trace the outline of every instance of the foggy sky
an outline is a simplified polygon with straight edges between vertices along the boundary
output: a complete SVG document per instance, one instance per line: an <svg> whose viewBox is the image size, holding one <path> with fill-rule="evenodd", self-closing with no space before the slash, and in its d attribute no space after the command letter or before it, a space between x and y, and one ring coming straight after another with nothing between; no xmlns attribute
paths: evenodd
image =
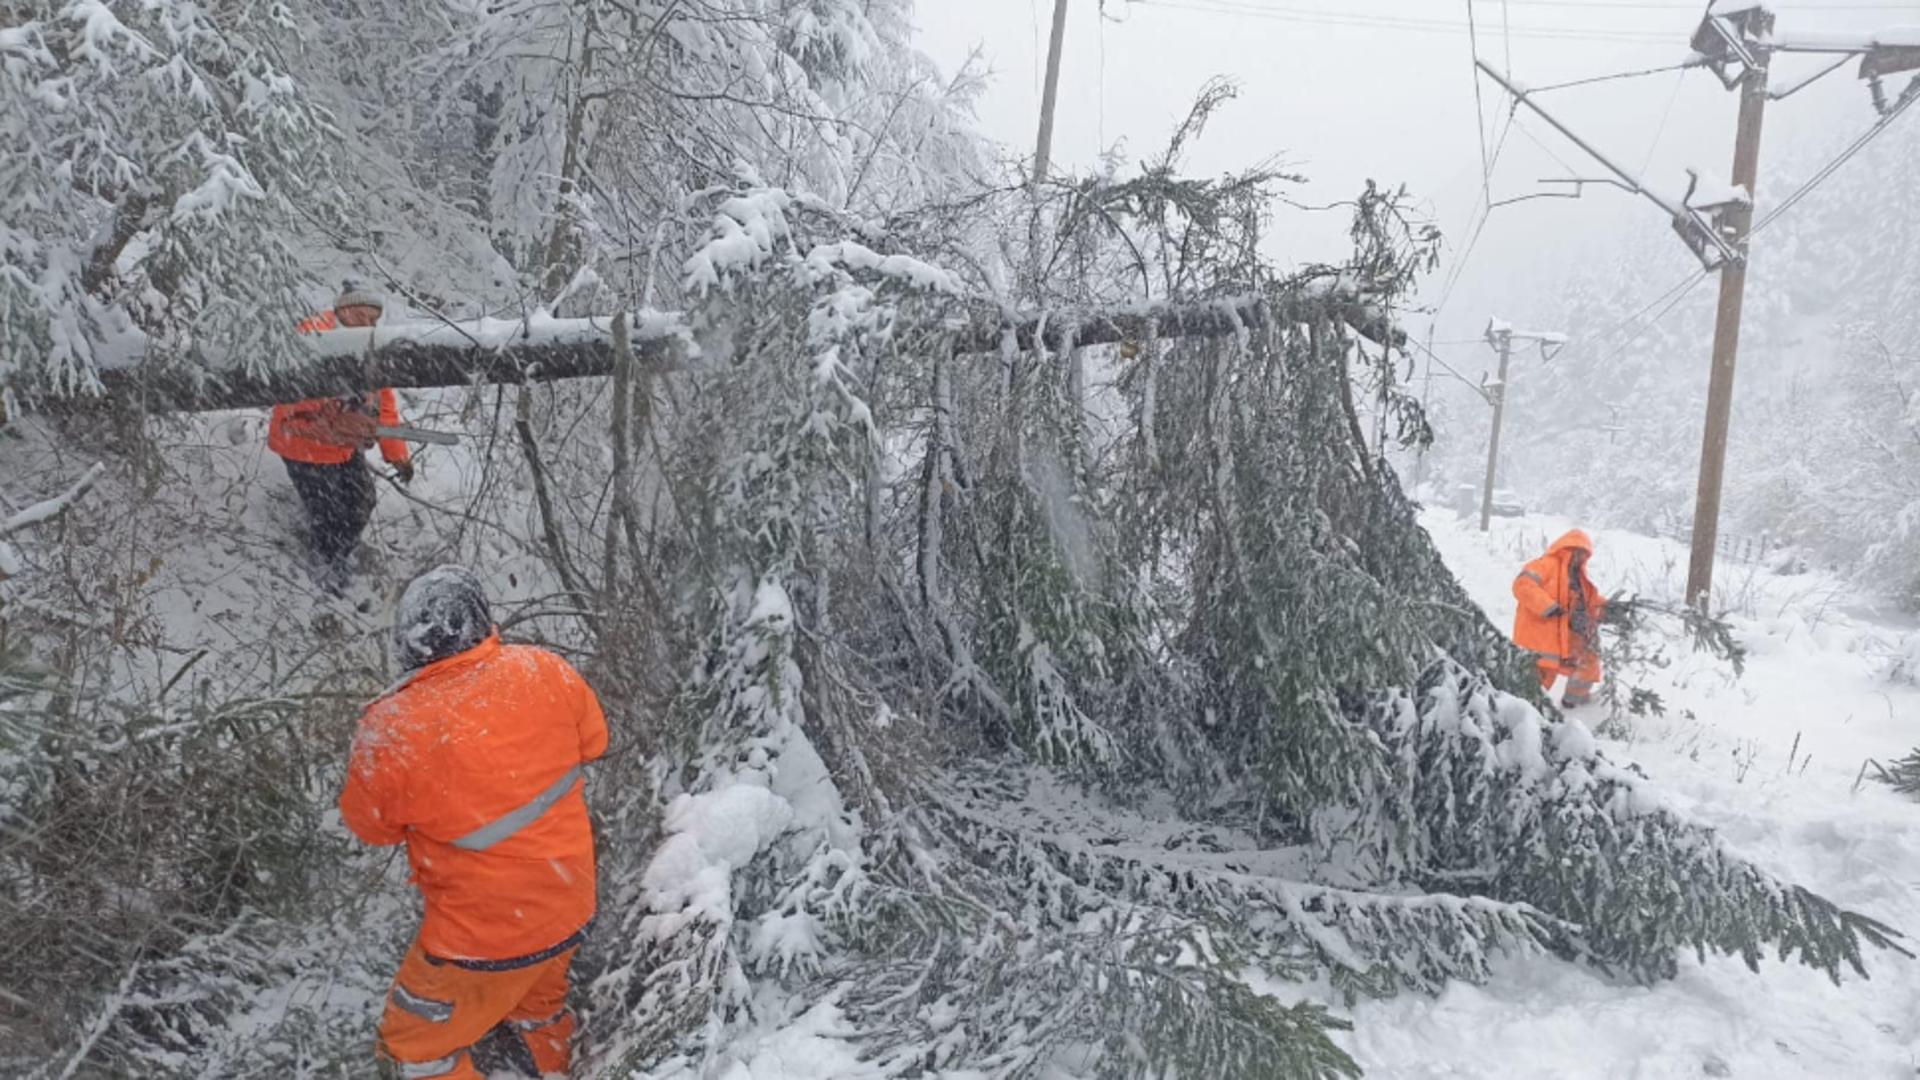
<svg viewBox="0 0 1920 1080"><path fill-rule="evenodd" d="M1133 160L1155 153L1208 78L1222 74L1239 81L1242 97L1222 110L1190 157L1190 172L1213 175L1275 158L1310 179L1296 194L1307 203L1349 198L1368 177L1407 186L1424 200L1448 237L1448 257L1424 298L1431 304L1464 247L1483 184L1465 0L1071 0L1053 156L1057 170L1091 171L1103 147L1121 146ZM1547 283L1615 243L1626 229L1670 237L1670 265L1645 287L1649 298L1696 265L1655 206L1618 190L1591 187L1583 200L1537 199L1494 212L1435 328L1439 339L1472 338L1492 313L1538 325L1555 317ZM1474 2L1480 54L1531 87L1679 62L1704 5L1682 0L1513 0L1505 7L1497 0ZM1729 174L1736 99L1709 71L1693 70L1556 91L1540 99L1569 125L1647 180L1678 191L1688 164L1722 179ZM982 129L1023 161L1032 153L1051 0L918 0L919 45L949 73L978 45L994 75L977 112ZM1767 162L1866 128L1875 114L1851 64L1804 92L1770 107L1763 146L1760 203L1768 202ZM1523 109L1491 179L1495 200L1542 191L1539 178L1603 172L1576 148ZM1775 6L1781 29L1863 30L1920 24L1920 0L1797 0ZM1344 213L1281 212L1273 253L1284 261L1337 260L1346 252ZM1490 148L1505 122L1509 101L1494 83L1481 81ZM1791 57L1775 63L1775 86L1819 69L1819 58ZM1370 21L1363 27L1298 21L1328 17ZM1369 20L1410 20L1430 26L1421 30Z"/></svg>

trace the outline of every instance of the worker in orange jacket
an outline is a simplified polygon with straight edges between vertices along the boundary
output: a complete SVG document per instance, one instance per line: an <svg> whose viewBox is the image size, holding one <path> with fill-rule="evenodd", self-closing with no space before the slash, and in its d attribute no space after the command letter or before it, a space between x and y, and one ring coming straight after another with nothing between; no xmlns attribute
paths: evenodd
<svg viewBox="0 0 1920 1080"><path fill-rule="evenodd" d="M501 1025L519 1037L539 1073L568 1073L574 1021L566 1005L571 960L596 909L594 843L584 795L583 766L604 754L609 734L595 693L564 659L541 648L501 644L481 583L465 567L442 566L419 577L406 588L396 614L394 648L406 677L367 708L359 723L339 808L346 827L370 845L406 844L414 881L424 897L424 919L391 987L380 1026L380 1049L404 1077L479 1080L470 1049Z"/></svg>
<svg viewBox="0 0 1920 1080"><path fill-rule="evenodd" d="M308 516L311 571L320 587L337 596L351 578L350 561L377 499L373 478L367 469L361 452L375 443L375 424L390 427L400 424L396 394L389 387L357 398L322 398L275 406L270 419L268 448L281 457ZM381 297L349 280L330 311L302 321L298 328L304 333L347 327L373 327L384 310ZM399 439L379 438L381 453L403 483L412 480L413 469L407 444Z"/></svg>
<svg viewBox="0 0 1920 1080"><path fill-rule="evenodd" d="M1587 703L1602 674L1598 632L1607 602L1585 571L1594 546L1586 532L1575 528L1555 541L1546 554L1527 563L1512 585L1518 604L1513 637L1517 645L1538 654L1537 665L1543 689L1550 689L1560 674L1569 678L1562 704L1575 707Z"/></svg>

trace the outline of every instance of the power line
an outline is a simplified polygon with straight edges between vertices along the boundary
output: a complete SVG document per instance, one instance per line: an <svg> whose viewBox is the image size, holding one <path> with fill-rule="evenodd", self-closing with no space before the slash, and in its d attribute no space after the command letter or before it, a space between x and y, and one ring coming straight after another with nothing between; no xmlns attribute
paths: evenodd
<svg viewBox="0 0 1920 1080"><path fill-rule="evenodd" d="M1603 358L1602 363L1610 363L1635 343L1676 308L1683 299L1709 274L1703 267L1694 271L1600 334L1588 340L1596 347L1643 320L1642 325ZM1639 171L1645 172L1663 134L1681 87L1684 83L1688 65L1680 65L1682 69L1647 154L1646 162ZM1566 163L1536 139L1537 143L1566 168ZM1708 0L1701 18L1707 17L1712 9L1712 0ZM1647 313L1657 307L1659 311L1647 318Z"/></svg>
<svg viewBox="0 0 1920 1080"><path fill-rule="evenodd" d="M1680 73L1675 79L1673 89L1649 145L1648 150L1637 172L1644 175L1650 167L1668 125L1681 90L1685 84L1688 66L1682 66Z"/></svg>
<svg viewBox="0 0 1920 1080"><path fill-rule="evenodd" d="M1710 275L1704 268L1693 272L1685 279L1631 316L1621 327L1629 324L1657 304L1665 303L1660 310L1645 320L1644 324L1605 356L1601 363L1610 364L1670 314L1690 292Z"/></svg>
<svg viewBox="0 0 1920 1080"><path fill-rule="evenodd" d="M1457 380L1480 393L1483 398L1487 395L1484 382L1477 384L1449 364L1428 346L1409 336L1407 340L1427 356L1430 364L1437 363L1448 374ZM1476 339L1465 344L1485 344L1484 339Z"/></svg>
<svg viewBox="0 0 1920 1080"><path fill-rule="evenodd" d="M1432 318L1436 320L1445 307L1461 276L1494 209L1492 202L1489 182L1485 197L1481 203L1479 216L1460 258L1453 266L1432 313ZM1494 149L1492 157L1492 168L1496 169L1505 145L1514 127L1516 108L1510 107L1508 121Z"/></svg>
<svg viewBox="0 0 1920 1080"><path fill-rule="evenodd" d="M1696 269L1630 314L1618 320L1601 333L1583 339L1572 355L1579 356L1582 351L1595 349L1639 322L1658 306L1659 311L1653 315L1629 337L1604 357L1604 362L1610 362L1668 315L1689 292L1708 276L1706 269Z"/></svg>
<svg viewBox="0 0 1920 1080"><path fill-rule="evenodd" d="M1472 76L1476 111L1476 132L1478 137L1483 176L1483 191L1488 202L1491 202L1490 186L1491 166L1488 150L1481 83L1478 65L1477 38L1477 28L1474 17L1472 0L1465 0L1468 19L1470 47L1473 64L1471 72Z"/></svg>
<svg viewBox="0 0 1920 1080"><path fill-rule="evenodd" d="M1142 6L1310 25L1342 26L1419 33L1469 33L1467 23L1448 20L1367 15L1316 9L1301 9L1249 3L1244 0L1131 0ZM1516 26L1511 32L1511 37L1551 40L1601 41L1635 44L1670 43L1672 35L1650 30L1626 30L1596 27L1552 26Z"/></svg>
<svg viewBox="0 0 1920 1080"><path fill-rule="evenodd" d="M1916 101L1920 101L1920 76L1915 76L1896 103L1874 124L1843 152L1769 212L1751 231L1758 233L1807 196L1888 127L1892 122Z"/></svg>
<svg viewBox="0 0 1920 1080"><path fill-rule="evenodd" d="M1679 11L1697 8L1698 4L1684 1L1663 3L1656 0L1500 0L1503 4L1508 2L1521 7L1669 11ZM1831 4L1788 4L1772 3L1768 5L1772 10L1837 11L1900 11L1913 12L1919 5L1910 2L1887 2L1855 2ZM1480 3L1492 3L1496 0L1473 0Z"/></svg>
<svg viewBox="0 0 1920 1080"><path fill-rule="evenodd" d="M1105 45L1105 26L1108 19L1106 12L1106 0L1099 0L1097 11L1098 43L1098 98L1097 127L1098 153L1105 154L1109 148L1105 138L1105 122L1107 67L1107 57Z"/></svg>
<svg viewBox="0 0 1920 1080"><path fill-rule="evenodd" d="M1503 34L1504 60L1505 67L1510 73L1513 69L1512 52L1512 36L1510 14L1507 0L1501 0L1501 7ZM1471 7L1471 0L1469 0L1469 7Z"/></svg>
<svg viewBox="0 0 1920 1080"><path fill-rule="evenodd" d="M1516 119L1515 123L1522 135L1548 155L1571 177L1578 178L1581 173L1562 157L1549 145L1531 132L1527 126Z"/></svg>
<svg viewBox="0 0 1920 1080"><path fill-rule="evenodd" d="M1539 87L1532 87L1529 92L1535 94L1631 78L1635 78L1675 71L1682 71L1699 65L1690 62L1679 63L1652 68L1607 74Z"/></svg>

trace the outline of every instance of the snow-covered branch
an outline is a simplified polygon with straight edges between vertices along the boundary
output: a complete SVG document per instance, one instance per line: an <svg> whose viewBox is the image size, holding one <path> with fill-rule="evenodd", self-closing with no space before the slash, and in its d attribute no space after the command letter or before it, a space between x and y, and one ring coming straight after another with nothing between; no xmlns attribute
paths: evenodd
<svg viewBox="0 0 1920 1080"><path fill-rule="evenodd" d="M138 402L153 412L193 412L262 407L310 398L356 394L370 387L421 388L612 376L615 364L611 317L555 318L541 316L525 320L484 319L466 322L413 322L319 332L298 339L315 357L293 366L257 373L240 368L166 367L149 370L141 357L99 371L105 397ZM1404 334L1361 296L1341 289L1180 305L1158 304L1050 315L1016 316L1012 327L1022 350L1030 350L1038 333L1051 354L1069 344L1088 346L1160 339L1229 337L1267 326L1326 320L1345 323L1373 341L1404 341ZM634 360L658 372L696 367L708 357L685 315L645 311L630 319ZM955 338L956 354L998 354L1005 328L1002 314L978 303L972 329ZM40 406L58 411L100 404L98 398L48 398Z"/></svg>
<svg viewBox="0 0 1920 1080"><path fill-rule="evenodd" d="M106 469L104 463L94 463L81 478L61 494L29 506L13 514L0 524L0 581L19 575L24 569L24 562L16 549L3 539L9 535L56 518L67 510L93 486Z"/></svg>

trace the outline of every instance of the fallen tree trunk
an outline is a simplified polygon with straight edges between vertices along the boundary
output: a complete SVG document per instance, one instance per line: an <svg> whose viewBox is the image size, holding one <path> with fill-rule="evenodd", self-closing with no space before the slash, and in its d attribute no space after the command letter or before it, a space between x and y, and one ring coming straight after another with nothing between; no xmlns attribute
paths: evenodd
<svg viewBox="0 0 1920 1080"><path fill-rule="evenodd" d="M100 405L102 398L139 404L151 412L195 412L262 407L314 398L353 395L377 387L420 388L545 381L611 375L614 356L609 320L595 318L517 324L487 319L477 323L409 324L316 332L300 339L316 356L298 365L261 373L181 366L151 369L140 363L99 372L104 394L93 398L47 399L39 404L49 412ZM697 350L679 319L654 316L635 320L633 351L638 362L667 370L685 365Z"/></svg>
<svg viewBox="0 0 1920 1080"><path fill-rule="evenodd" d="M316 356L298 365L262 373L183 366L152 368L140 363L100 370L101 396L41 399L39 408L58 412L96 407L109 401L136 405L150 412L199 412L262 407L313 398L352 395L375 387L422 388L612 376L615 360L610 318L403 324L317 332L300 339ZM1018 347L1031 350L1037 332L1050 351L1063 350L1069 341L1082 346L1185 337L1222 337L1262 327L1269 322L1340 321L1371 340L1399 343L1405 338L1378 310L1354 295L1329 290L1316 294L1288 294L1276 299L1248 297L1177 306L1157 305L1117 311L1063 312L1021 320L1013 326ZM649 313L632 319L632 352L640 366L662 372L697 367L702 352L680 315ZM973 329L956 339L955 353L997 353L1008 324L985 313Z"/></svg>
<svg viewBox="0 0 1920 1080"><path fill-rule="evenodd" d="M1027 318L1015 325L1016 343L1024 350L1031 350L1037 329L1050 353L1061 351L1069 344L1084 346L1185 337L1221 337L1263 328L1271 322L1308 324L1325 321L1345 324L1375 344L1405 345L1405 335L1380 309L1351 292L1327 290L1284 294L1276 298L1249 296L1180 305L1150 305L1132 309L1086 312L1060 311L1041 319ZM957 353L986 353L998 351L1005 324L983 326L957 340Z"/></svg>

